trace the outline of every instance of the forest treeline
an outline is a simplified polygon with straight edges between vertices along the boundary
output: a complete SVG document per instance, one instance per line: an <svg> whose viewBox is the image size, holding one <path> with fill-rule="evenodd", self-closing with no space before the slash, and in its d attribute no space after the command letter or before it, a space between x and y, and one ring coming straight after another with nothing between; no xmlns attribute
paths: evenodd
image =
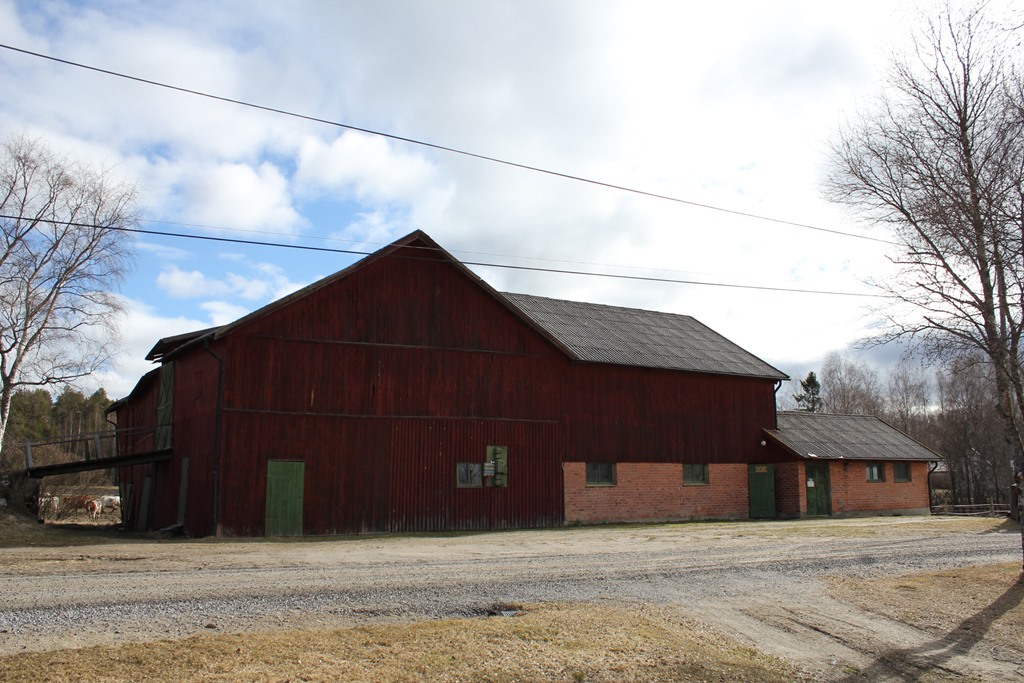
<svg viewBox="0 0 1024 683"><path fill-rule="evenodd" d="M949 476L949 502L953 504L1009 503L1009 488L1013 481L1012 468L1013 451L1006 440L1002 419L998 412L998 393L991 363L979 357L960 357L937 369L906 359L884 374L864 361L834 352L825 357L820 371L793 383L795 391L789 394L779 393L779 408L838 414L874 414L944 457Z"/></svg>
<svg viewBox="0 0 1024 683"><path fill-rule="evenodd" d="M70 436L85 435L110 429L114 426L106 420L105 411L113 402L102 388L87 396L78 389L67 387L59 394L54 396L44 389L20 390L13 395L10 415L0 454L0 471L24 469L24 442L37 441Z"/></svg>

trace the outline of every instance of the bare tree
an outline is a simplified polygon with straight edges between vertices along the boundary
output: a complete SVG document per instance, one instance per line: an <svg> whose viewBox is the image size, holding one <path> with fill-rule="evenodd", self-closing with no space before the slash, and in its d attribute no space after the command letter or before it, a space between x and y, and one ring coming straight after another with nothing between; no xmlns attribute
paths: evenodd
<svg viewBox="0 0 1024 683"><path fill-rule="evenodd" d="M134 187L112 182L109 174L60 158L39 141L16 135L0 145L0 349L0 442L5 432L14 393L21 387L42 387L65 384L94 372L110 360L121 303L115 293L133 260L130 238L120 229L137 223Z"/></svg>
<svg viewBox="0 0 1024 683"><path fill-rule="evenodd" d="M985 17L984 4L960 14L947 7L940 16L926 23L907 58L894 60L889 86L873 112L843 130L833 148L834 166L824 191L833 200L847 205L864 218L888 227L899 245L890 258L900 267L900 276L880 285L895 301L882 312L889 324L881 340L916 336L930 352L943 357L980 354L990 361L996 375L996 407L1003 421L1005 437L1017 453L1024 453L1021 339L1024 328L1024 100L1021 85L1019 36Z"/></svg>
<svg viewBox="0 0 1024 683"><path fill-rule="evenodd" d="M821 372L821 393L825 412L837 414L858 414L881 415L885 406L877 371L862 361L855 360L834 351L827 354L823 360Z"/></svg>
<svg viewBox="0 0 1024 683"><path fill-rule="evenodd" d="M1007 500L1008 488L1012 475L1007 445L1001 434L999 417L990 407L994 401L997 389L991 364L980 358L960 357L949 363L948 367L938 373L939 407L936 423L939 449L945 457L950 478L951 502L965 504Z"/></svg>
<svg viewBox="0 0 1024 683"><path fill-rule="evenodd" d="M926 441L932 392L932 383L928 373L923 366L905 358L894 368L889 371L887 378L888 392L884 416L890 424L920 441Z"/></svg>

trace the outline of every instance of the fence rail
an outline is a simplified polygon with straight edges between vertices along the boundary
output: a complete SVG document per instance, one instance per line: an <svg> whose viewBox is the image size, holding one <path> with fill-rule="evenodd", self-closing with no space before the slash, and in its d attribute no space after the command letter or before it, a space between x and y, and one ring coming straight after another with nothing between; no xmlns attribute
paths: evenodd
<svg viewBox="0 0 1024 683"><path fill-rule="evenodd" d="M931 508L932 514L967 516L985 516L998 517L1009 516L1010 512L1010 508L1009 504L984 503L980 504L968 504L956 505L946 504L936 505Z"/></svg>
<svg viewBox="0 0 1024 683"><path fill-rule="evenodd" d="M24 450L26 469L31 470L40 466L50 466L80 462L84 463L116 460L121 457L150 452L156 449L156 427L149 426L138 428L110 429L98 432L78 434L28 442L24 442Z"/></svg>

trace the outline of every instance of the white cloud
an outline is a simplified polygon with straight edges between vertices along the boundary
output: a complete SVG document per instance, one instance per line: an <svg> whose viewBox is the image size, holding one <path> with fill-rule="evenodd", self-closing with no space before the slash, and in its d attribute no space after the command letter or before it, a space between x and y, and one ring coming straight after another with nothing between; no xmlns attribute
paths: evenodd
<svg viewBox="0 0 1024 683"><path fill-rule="evenodd" d="M218 326L231 323L249 313L251 309L245 307L222 301L207 301L200 304L200 308L208 314L213 325Z"/></svg>
<svg viewBox="0 0 1024 683"><path fill-rule="evenodd" d="M163 270L157 277L157 285L170 296L181 299L200 299L214 297L232 296L251 302L266 302L274 300L300 288L303 284L293 282L278 265L266 263L250 263L243 261L234 261L236 265L248 267L252 271L252 275L242 275L231 272L225 273L222 278L213 278L197 270L186 271L173 264Z"/></svg>
<svg viewBox="0 0 1024 683"><path fill-rule="evenodd" d="M222 283L212 282L202 273L198 271L184 271L173 265L159 274L157 278L157 284L172 297L181 298L190 298L206 296L212 294L222 293L225 289Z"/></svg>
<svg viewBox="0 0 1024 683"><path fill-rule="evenodd" d="M188 258L190 254L188 251L167 245L154 243L144 240L137 240L135 244L136 248L141 252L152 254L161 261L173 261L182 260Z"/></svg>
<svg viewBox="0 0 1024 683"><path fill-rule="evenodd" d="M883 48L906 32L906 11L880 0L827 7L818 2L686 4L676 2L585 0L543 3L395 0L383 3L254 3L238 0L215 3L17 3L0 0L0 40L154 80L562 172L727 208L857 232L848 217L822 201L817 188L827 142L841 117L875 92ZM648 198L396 141L135 83L21 55L0 53L0 91L19 94L0 101L0 127L27 129L84 158L107 162L139 183L147 218L267 233L267 242L331 236L380 244L420 227L461 258L746 284L848 290L862 288L861 279L888 272L879 245ZM479 271L500 289L690 313L769 360L800 362L859 338L868 323L860 300L485 269ZM173 243L149 236L140 247L156 257L157 285L183 320L226 319L294 290L320 270L330 272L351 257L231 247L235 262L210 242ZM138 298L152 285L152 272L141 272L128 291ZM147 344L175 331L171 324L147 335Z"/></svg>
<svg viewBox="0 0 1024 683"><path fill-rule="evenodd" d="M138 300L124 299L126 313L120 339L121 350L110 369L97 374L81 384L91 391L102 386L111 398L124 397L133 389L139 378L155 366L144 358L159 339L166 337L211 327L211 322L180 315L161 316L149 305Z"/></svg>
<svg viewBox="0 0 1024 683"><path fill-rule="evenodd" d="M343 190L352 192L362 201L408 201L420 193L436 190L438 179L434 166L421 156L396 150L390 142L380 137L350 131L346 131L329 144L313 137L305 139L298 152L298 165L295 177L296 184L308 192L338 191Z"/></svg>
<svg viewBox="0 0 1024 683"><path fill-rule="evenodd" d="M292 231L300 226L303 220L292 204L286 178L272 163L264 162L254 168L244 164L223 164L198 170L182 182L184 213L189 220L199 223L228 228L269 228L284 232Z"/></svg>

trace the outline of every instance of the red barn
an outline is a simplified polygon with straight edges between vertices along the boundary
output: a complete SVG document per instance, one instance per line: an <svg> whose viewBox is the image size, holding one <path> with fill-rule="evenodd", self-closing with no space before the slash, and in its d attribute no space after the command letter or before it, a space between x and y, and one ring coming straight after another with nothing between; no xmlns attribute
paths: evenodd
<svg viewBox="0 0 1024 683"><path fill-rule="evenodd" d="M786 375L687 316L497 292L421 232L414 232L347 268L225 326L159 340L148 357L161 365L142 378L130 396L115 403L121 455L163 460L122 468L123 510L129 526L143 529L182 525L188 533L244 536L540 527L579 522L776 516L774 464L799 460L791 451L764 447L765 430L776 427L775 392Z"/></svg>

